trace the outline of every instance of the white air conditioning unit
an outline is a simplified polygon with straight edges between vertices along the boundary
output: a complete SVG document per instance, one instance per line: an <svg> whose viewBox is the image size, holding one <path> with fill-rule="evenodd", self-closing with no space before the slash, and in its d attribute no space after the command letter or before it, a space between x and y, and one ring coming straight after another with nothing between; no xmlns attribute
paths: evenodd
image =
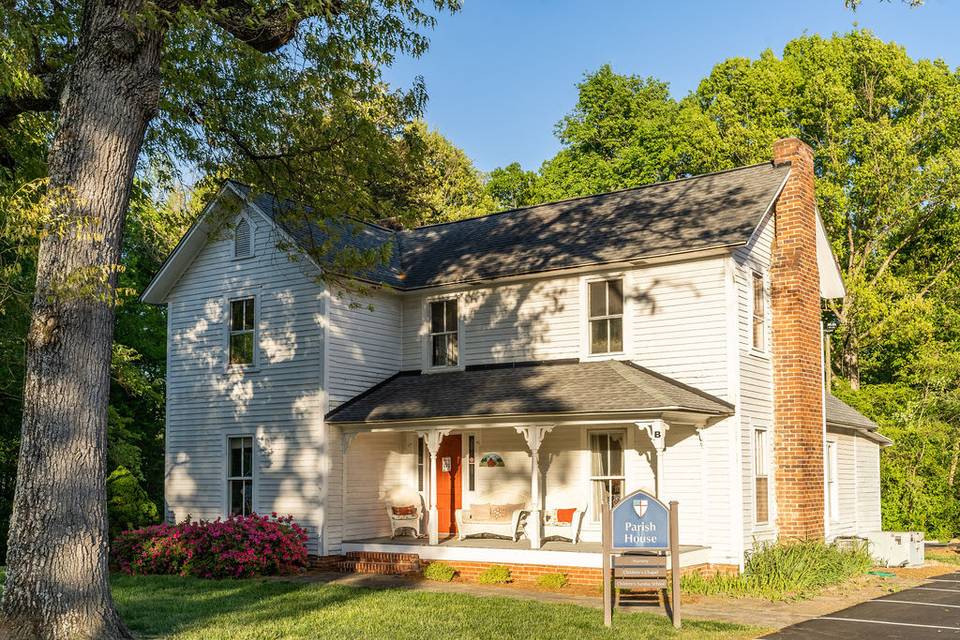
<svg viewBox="0 0 960 640"><path fill-rule="evenodd" d="M870 553L881 566L892 567L900 567L921 566L924 562L924 534L920 532L906 532L878 531L862 534L868 541Z"/></svg>

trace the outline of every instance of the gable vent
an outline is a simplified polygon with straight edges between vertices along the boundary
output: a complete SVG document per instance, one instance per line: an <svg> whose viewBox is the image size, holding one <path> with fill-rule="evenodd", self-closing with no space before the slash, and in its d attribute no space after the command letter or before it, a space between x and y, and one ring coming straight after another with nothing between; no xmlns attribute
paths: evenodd
<svg viewBox="0 0 960 640"><path fill-rule="evenodd" d="M236 226L235 233L235 257L248 257L252 254L251 231L249 223L246 219L242 218Z"/></svg>

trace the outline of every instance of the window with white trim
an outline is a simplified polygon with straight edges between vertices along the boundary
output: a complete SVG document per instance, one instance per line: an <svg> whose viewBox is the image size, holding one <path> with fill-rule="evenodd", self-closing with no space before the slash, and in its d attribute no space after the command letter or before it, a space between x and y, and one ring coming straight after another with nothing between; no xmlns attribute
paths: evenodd
<svg viewBox="0 0 960 640"><path fill-rule="evenodd" d="M826 454L825 458L826 466L825 472L826 478L827 508L829 521L835 521L839 519L839 494L838 471L838 460L837 443L829 440L826 444Z"/></svg>
<svg viewBox="0 0 960 640"><path fill-rule="evenodd" d="M255 297L248 297L239 299L230 300L229 319L229 364L241 366L254 365L256 342L255 307Z"/></svg>
<svg viewBox="0 0 960 640"><path fill-rule="evenodd" d="M768 432L764 429L754 429L754 464L756 519L756 524L767 524L769 520L769 489L768 466Z"/></svg>
<svg viewBox="0 0 960 640"><path fill-rule="evenodd" d="M624 470L624 454L626 433L623 429L613 431L592 431L588 433L591 461L592 507L593 521L600 521L603 503L612 508L619 503L624 494L625 475Z"/></svg>
<svg viewBox="0 0 960 640"><path fill-rule="evenodd" d="M417 446L417 475L418 491L423 492L425 489L425 483L426 461L427 456L424 438L422 437L418 437Z"/></svg>
<svg viewBox="0 0 960 640"><path fill-rule="evenodd" d="M252 230L250 224L246 218L240 218L234 231L234 257L239 258L251 257L252 253Z"/></svg>
<svg viewBox="0 0 960 640"><path fill-rule="evenodd" d="M430 323L431 367L456 367L459 362L458 307L458 300L453 298L430 302Z"/></svg>
<svg viewBox="0 0 960 640"><path fill-rule="evenodd" d="M761 351L765 351L766 333L766 300L764 279L761 273L752 272L752 334L751 341L752 347L756 350Z"/></svg>
<svg viewBox="0 0 960 640"><path fill-rule="evenodd" d="M253 513L253 493L254 489L253 468L253 438L249 436L228 438L228 473L227 477L228 491L228 515L248 515Z"/></svg>
<svg viewBox="0 0 960 640"><path fill-rule="evenodd" d="M588 294L590 354L618 353L623 351L623 279L613 279L611 280L588 282Z"/></svg>

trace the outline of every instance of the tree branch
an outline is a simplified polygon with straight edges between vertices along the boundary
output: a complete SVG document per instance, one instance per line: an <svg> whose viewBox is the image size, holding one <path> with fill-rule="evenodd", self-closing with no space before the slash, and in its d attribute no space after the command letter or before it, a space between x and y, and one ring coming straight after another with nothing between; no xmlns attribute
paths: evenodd
<svg viewBox="0 0 960 640"><path fill-rule="evenodd" d="M0 128L7 128L21 114L27 112L43 112L56 110L58 106L60 95L65 85L67 74L61 69L60 72L50 72L38 74L44 88L41 94L33 95L25 95L17 97L4 96L0 98Z"/></svg>
<svg viewBox="0 0 960 640"><path fill-rule="evenodd" d="M249 46L263 53L273 52L292 40L301 21L315 14L307 15L302 11L302 4L299 0L258 14L254 0L214 0L210 3L203 0L187 0L187 3L197 9L211 8L210 19L229 33ZM332 17L343 11L343 0L324 0L322 9L316 16Z"/></svg>

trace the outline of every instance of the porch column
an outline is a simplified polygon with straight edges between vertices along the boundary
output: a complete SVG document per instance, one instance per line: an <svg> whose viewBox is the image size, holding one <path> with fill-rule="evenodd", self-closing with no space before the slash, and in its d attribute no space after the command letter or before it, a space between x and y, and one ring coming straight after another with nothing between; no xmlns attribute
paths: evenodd
<svg viewBox="0 0 960 640"><path fill-rule="evenodd" d="M444 436L448 434L451 429L434 429L425 431L417 431L418 436L423 438L430 456L430 476L428 496L428 542L431 546L439 543L437 496L437 473L436 466L439 447Z"/></svg>
<svg viewBox="0 0 960 640"><path fill-rule="evenodd" d="M517 432L523 436L530 451L531 459L531 510L526 522L526 532L530 540L531 548L536 549L542 547L542 511L541 482L539 466L539 450L543 437L553 429L554 425L530 425L516 427Z"/></svg>
<svg viewBox="0 0 960 640"><path fill-rule="evenodd" d="M359 433L356 432L341 432L341 523L341 540L347 539L348 474L348 465L347 458L350 445Z"/></svg>
<svg viewBox="0 0 960 640"><path fill-rule="evenodd" d="M663 460L666 448L666 433L669 429L669 425L661 419L638 422L634 424L648 435L656 453L655 472L656 489L655 494L658 499L664 500L664 469Z"/></svg>

